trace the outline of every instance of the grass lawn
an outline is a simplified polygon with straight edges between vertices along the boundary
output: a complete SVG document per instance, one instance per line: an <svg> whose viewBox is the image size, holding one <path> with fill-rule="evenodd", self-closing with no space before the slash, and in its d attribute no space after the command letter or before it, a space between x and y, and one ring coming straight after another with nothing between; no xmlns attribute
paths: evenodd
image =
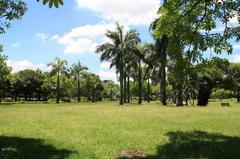
<svg viewBox="0 0 240 159"><path fill-rule="evenodd" d="M122 151L127 150L135 150L143 152L147 154L146 158L157 159L163 158L170 159L198 158L208 158L212 159L231 158L233 159L240 158L240 105L231 101L231 107L221 107L219 103L212 103L207 107L186 107L178 108L170 106L166 107L162 107L157 103L140 105L130 105L122 107L115 103L102 102L93 104L89 103L73 104L28 104L0 105L0 159L112 159L117 158Z"/></svg>

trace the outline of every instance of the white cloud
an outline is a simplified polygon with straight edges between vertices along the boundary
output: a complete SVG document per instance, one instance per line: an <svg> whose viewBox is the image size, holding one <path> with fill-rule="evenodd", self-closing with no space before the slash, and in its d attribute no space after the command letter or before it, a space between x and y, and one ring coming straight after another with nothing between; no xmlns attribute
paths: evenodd
<svg viewBox="0 0 240 159"><path fill-rule="evenodd" d="M156 14L160 5L160 0L75 0L79 8L81 9L83 8L91 10L101 14L101 17L106 20L117 22L126 23L132 25L149 25L153 21L156 16Z"/></svg>
<svg viewBox="0 0 240 159"><path fill-rule="evenodd" d="M106 69L110 68L110 64L112 63L109 62L103 62L100 64L100 68L105 69Z"/></svg>
<svg viewBox="0 0 240 159"><path fill-rule="evenodd" d="M32 69L34 70L39 69L43 71L49 71L50 68L45 65L47 64L34 64L31 62L27 60L17 61L8 60L7 63L8 66L12 67L12 72L15 72L13 73L17 72L27 69Z"/></svg>
<svg viewBox="0 0 240 159"><path fill-rule="evenodd" d="M234 46L233 44L233 49L239 49L240 51L240 44L235 44Z"/></svg>
<svg viewBox="0 0 240 159"><path fill-rule="evenodd" d="M61 44L65 46L64 53L69 54L78 54L93 53L95 50L97 45L98 45L104 41L106 40L103 38L106 31L107 30L112 30L115 28L115 24L113 23L103 24L105 23L99 23L101 24L91 25L87 25L81 26L74 28L68 33L67 32L64 36L56 35L52 36L51 38L52 40L56 40L59 44Z"/></svg>
<svg viewBox="0 0 240 159"><path fill-rule="evenodd" d="M37 33L36 37L37 36L42 42L45 42L49 37L49 35L45 33Z"/></svg>
<svg viewBox="0 0 240 159"><path fill-rule="evenodd" d="M92 52L94 52L96 47L97 47L98 43L95 42L90 39L84 38L80 38L76 40L71 42L67 43L66 49L63 51L67 54L82 54Z"/></svg>
<svg viewBox="0 0 240 159"><path fill-rule="evenodd" d="M240 55L237 55L233 57L235 58L231 61L235 63L240 63Z"/></svg>
<svg viewBox="0 0 240 159"><path fill-rule="evenodd" d="M19 47L17 46L20 46L21 43L19 42L17 42L11 45L13 48Z"/></svg>
<svg viewBox="0 0 240 159"><path fill-rule="evenodd" d="M117 79L117 74L115 72L103 71L102 70L97 73L97 74L100 78L102 80L113 80L115 82L119 81Z"/></svg>

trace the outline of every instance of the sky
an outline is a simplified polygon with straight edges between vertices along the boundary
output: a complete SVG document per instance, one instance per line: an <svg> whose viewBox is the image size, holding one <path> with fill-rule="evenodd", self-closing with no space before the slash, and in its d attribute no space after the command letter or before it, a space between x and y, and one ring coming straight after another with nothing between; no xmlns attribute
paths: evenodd
<svg viewBox="0 0 240 159"><path fill-rule="evenodd" d="M44 71L49 71L47 64L54 60L55 57L59 57L68 61L68 67L80 60L82 64L88 67L90 71L99 75L102 80L112 80L116 81L115 69L109 69L109 63L105 62L101 63L99 59L100 55L95 53L96 46L106 41L104 34L107 30L113 30L115 27L115 23L118 22L126 27L124 29L136 29L140 34L143 42L153 42L152 38L149 32L149 25L156 17L156 13L160 5L160 0L123 0L119 1L113 0L64 0L65 4L58 9L54 8L50 9L46 6L33 0L26 0L28 9L21 21L12 21L12 28L8 29L6 34L0 35L0 43L4 45L4 54L8 56L8 65L12 67L14 72L26 69L36 69L38 68ZM234 50L232 55L222 54L221 57L225 57L234 62L240 62L240 44L233 43ZM219 26L217 30L221 30L221 26ZM234 23L234 18L232 22Z"/></svg>

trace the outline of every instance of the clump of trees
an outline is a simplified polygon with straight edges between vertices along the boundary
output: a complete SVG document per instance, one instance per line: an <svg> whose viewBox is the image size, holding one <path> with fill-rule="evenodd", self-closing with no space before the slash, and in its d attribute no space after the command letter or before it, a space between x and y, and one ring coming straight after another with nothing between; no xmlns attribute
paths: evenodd
<svg viewBox="0 0 240 159"><path fill-rule="evenodd" d="M51 63L48 65L52 68L50 72L43 72L39 70L31 70L27 69L16 73L11 73L11 68L7 66L7 57L0 54L0 76L1 74L0 83L0 101L4 100L5 101L46 101L55 99L57 104L61 101L65 102L78 101L76 102L85 101L100 101L104 99L111 100L117 100L119 95L118 90L118 85L111 81L101 81L100 77L88 71L88 68L84 66L79 62L77 64L73 64L71 67L67 67L67 61L57 58Z"/></svg>
<svg viewBox="0 0 240 159"><path fill-rule="evenodd" d="M238 64L230 63L227 59L223 59L215 57L207 59L203 57L203 53L206 51L208 47L213 47L216 53L220 53L223 51L232 52L231 45L227 42L228 37L220 35L219 39L215 39L215 37L208 37L208 39L196 28L184 35L179 35L179 33L174 31L172 34L178 35L173 37L162 37L163 39L156 38L155 43L151 44L142 44L138 34L135 30L125 31L123 30L124 26L116 25L116 30L106 32L106 37L110 39L110 42L99 45L96 50L97 53L101 53L101 61L107 61L111 62L111 66L116 68L117 73L119 73L120 87L120 105L130 102L130 96L137 96L138 102L141 105L143 96L149 103L153 96L152 88L153 86L159 84L159 96L162 103L164 105L171 101L174 102L178 106L188 105L190 103L194 104L194 100L197 100L197 105L202 106L206 106L213 91L213 89L223 89L235 92L239 101L239 88L238 83L239 75ZM160 25L160 19L158 19L152 27L154 35L162 33L157 30L157 25ZM147 90L145 93L143 88L145 83L147 83ZM184 23L181 27L185 28L189 25Z"/></svg>

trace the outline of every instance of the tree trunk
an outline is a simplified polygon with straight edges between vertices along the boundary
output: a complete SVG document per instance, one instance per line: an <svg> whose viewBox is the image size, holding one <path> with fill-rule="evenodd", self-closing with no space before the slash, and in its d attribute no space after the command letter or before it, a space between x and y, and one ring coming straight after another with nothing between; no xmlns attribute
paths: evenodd
<svg viewBox="0 0 240 159"><path fill-rule="evenodd" d="M126 77L127 79L126 75L126 71L124 74L124 103L127 103L127 82Z"/></svg>
<svg viewBox="0 0 240 159"><path fill-rule="evenodd" d="M201 106L207 106L209 98L211 94L212 90L214 87L214 83L207 77L203 77L200 82L201 84L199 85L198 96L198 104L196 105Z"/></svg>
<svg viewBox="0 0 240 159"><path fill-rule="evenodd" d="M127 86L128 84L127 89L128 89L127 92L128 95L127 102L130 103L130 78L128 74L127 79L128 77L127 84L128 82Z"/></svg>
<svg viewBox="0 0 240 159"><path fill-rule="evenodd" d="M17 102L18 95L16 94L15 93L14 98L15 102Z"/></svg>
<svg viewBox="0 0 240 159"><path fill-rule="evenodd" d="M78 74L77 85L77 101L80 102L80 81L79 76Z"/></svg>
<svg viewBox="0 0 240 159"><path fill-rule="evenodd" d="M124 99L124 94L123 79L123 57L122 56L124 55L121 55L120 62L120 105L123 105L124 104L124 100L123 97Z"/></svg>
<svg viewBox="0 0 240 159"><path fill-rule="evenodd" d="M183 102L182 89L182 84L177 84L176 87L176 105L179 106L183 106Z"/></svg>
<svg viewBox="0 0 240 159"><path fill-rule="evenodd" d="M95 102L95 92L93 88L92 89L92 102Z"/></svg>
<svg viewBox="0 0 240 159"><path fill-rule="evenodd" d="M139 83L139 97L138 104L142 104L142 71L141 64L141 60L139 60L139 73L138 77Z"/></svg>
<svg viewBox="0 0 240 159"><path fill-rule="evenodd" d="M60 89L59 91L60 85L60 76L58 71L57 73L57 89L56 87L57 91L56 89L57 93L56 103L58 104L59 103L60 93Z"/></svg>
<svg viewBox="0 0 240 159"><path fill-rule="evenodd" d="M148 85L148 103L150 103L150 79L149 78L147 79Z"/></svg>
<svg viewBox="0 0 240 159"><path fill-rule="evenodd" d="M240 102L240 88L238 86L237 93L237 102Z"/></svg>
<svg viewBox="0 0 240 159"><path fill-rule="evenodd" d="M166 51L168 44L168 40L167 36L165 36L160 40L159 38L156 43L157 43L157 49L160 56L160 65L161 63L160 68L160 95L161 101L163 105L167 105L167 101L166 86L166 69L167 59L167 55Z"/></svg>

